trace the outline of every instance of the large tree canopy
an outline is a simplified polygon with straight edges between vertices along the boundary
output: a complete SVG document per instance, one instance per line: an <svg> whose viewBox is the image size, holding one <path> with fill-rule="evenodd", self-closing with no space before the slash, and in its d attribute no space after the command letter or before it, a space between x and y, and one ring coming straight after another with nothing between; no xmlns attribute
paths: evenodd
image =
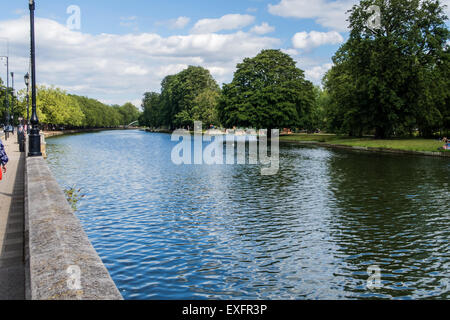
<svg viewBox="0 0 450 320"><path fill-rule="evenodd" d="M139 118L140 113L136 107L130 103L127 103L123 106L112 106L106 105L97 100L75 95L71 95L60 89L53 87L39 86L37 89L37 112L40 124L47 125L63 126L67 128L100 128L117 127L121 125L126 125ZM27 101L25 89L18 92L19 99L15 99L13 114L16 125L19 117L26 118ZM2 88L0 78L0 103L3 103L2 98L4 95Z"/></svg>
<svg viewBox="0 0 450 320"><path fill-rule="evenodd" d="M81 127L88 128L94 128L117 127L126 122L123 118L120 112L118 107L109 106L104 104L97 100L81 96L69 95L78 102L85 117Z"/></svg>
<svg viewBox="0 0 450 320"><path fill-rule="evenodd" d="M8 95L6 89L6 85L0 77L0 124L6 123L8 113L15 121L20 117L23 110L23 106L22 105L15 95L13 97L13 92L11 86L8 90ZM6 98L7 95L8 101Z"/></svg>
<svg viewBox="0 0 450 320"><path fill-rule="evenodd" d="M353 6L349 20L351 31L349 40L341 47L333 58L334 66L325 77L324 84L330 95L331 101L327 115L334 128L352 134L360 134L374 129L376 137L381 138L409 133L418 128L423 135L428 135L444 125L444 113L448 114L448 94L449 90L448 73L448 49L449 31L445 23L447 18L439 1L401 0L362 0L359 5ZM367 9L374 4L381 8L381 27L374 29L369 28L367 22L373 13Z"/></svg>
<svg viewBox="0 0 450 320"><path fill-rule="evenodd" d="M254 58L247 58L238 65L232 83L223 85L223 90L218 109L220 119L222 124L228 127L238 126L270 129L288 127L302 127L307 126L309 113L314 103L314 95L312 83L306 80L303 71L297 67L293 59L288 55L278 50L264 50Z"/></svg>
<svg viewBox="0 0 450 320"><path fill-rule="evenodd" d="M40 86L37 91L37 110L39 119L41 123L63 125L77 127L81 126L84 120L84 115L78 102L59 88Z"/></svg>
<svg viewBox="0 0 450 320"><path fill-rule="evenodd" d="M155 92L146 92L142 101L143 112L140 116L139 121L141 125L154 128L162 125L164 120L161 108L160 98L160 94Z"/></svg>
<svg viewBox="0 0 450 320"><path fill-rule="evenodd" d="M210 101L211 105L206 108L214 109L215 102L212 100L220 93L220 88L208 70L201 67L188 66L190 67L175 75L167 76L162 82L160 102L161 104L160 109L162 113L163 124L172 128L177 127L181 127L192 126L194 121L210 121L209 112L204 110L205 106L201 104L205 101ZM211 100L198 100L200 95L204 96L208 95Z"/></svg>
<svg viewBox="0 0 450 320"><path fill-rule="evenodd" d="M140 117L140 112L132 103L127 103L122 106L109 106L97 100L70 94L58 88L54 87L38 86L37 91L37 112L40 123L44 125L49 125L64 126L68 128L100 128L117 127L121 125L127 125L136 120ZM12 97L12 90L10 87L8 96L10 107L14 121L14 124L18 124L19 117L26 118L27 102L25 89L18 91L18 97ZM7 114L6 109L6 89L0 77L0 124L4 122Z"/></svg>
<svg viewBox="0 0 450 320"><path fill-rule="evenodd" d="M125 126L129 125L133 122L138 120L140 116L140 112L136 106L129 102L127 102L122 106L118 107L118 110L122 117L121 118L121 125L125 125Z"/></svg>

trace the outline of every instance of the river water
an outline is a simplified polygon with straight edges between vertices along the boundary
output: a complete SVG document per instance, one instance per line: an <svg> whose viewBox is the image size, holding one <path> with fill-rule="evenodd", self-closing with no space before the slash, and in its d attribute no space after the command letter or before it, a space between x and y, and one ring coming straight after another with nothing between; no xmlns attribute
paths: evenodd
<svg viewBox="0 0 450 320"><path fill-rule="evenodd" d="M107 131L103 132L48 138L48 164L62 188L77 186L85 197L79 202L77 214L86 232L125 299L347 299L392 298L399 299L450 298L450 205L449 192L450 160L437 158L363 153L286 144L280 146L280 172L274 176L261 176L259 166L249 165L174 165L171 160L171 151L177 142L171 142L170 135L130 131Z"/></svg>

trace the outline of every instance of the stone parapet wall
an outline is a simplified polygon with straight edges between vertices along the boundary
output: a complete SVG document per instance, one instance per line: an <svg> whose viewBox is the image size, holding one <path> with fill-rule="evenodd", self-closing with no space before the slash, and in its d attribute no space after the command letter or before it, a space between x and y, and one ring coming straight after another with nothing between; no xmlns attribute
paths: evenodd
<svg viewBox="0 0 450 320"><path fill-rule="evenodd" d="M119 300L123 299L102 261L93 247L83 229L80 222L69 205L61 188L53 177L47 164L43 157L27 158L25 167L25 249L26 275L26 295L29 300Z"/></svg>

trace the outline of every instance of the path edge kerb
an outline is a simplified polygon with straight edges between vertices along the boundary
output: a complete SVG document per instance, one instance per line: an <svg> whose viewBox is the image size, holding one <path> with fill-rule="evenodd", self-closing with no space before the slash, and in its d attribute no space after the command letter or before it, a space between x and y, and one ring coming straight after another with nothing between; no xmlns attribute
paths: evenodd
<svg viewBox="0 0 450 320"><path fill-rule="evenodd" d="M79 221L67 201L63 192L53 176L45 160L41 157L26 157L25 166L25 276L26 283L25 288L26 299L35 300L124 300L98 254L90 242ZM68 272L68 267L77 266L80 270L81 289L74 287L70 279L75 279Z"/></svg>

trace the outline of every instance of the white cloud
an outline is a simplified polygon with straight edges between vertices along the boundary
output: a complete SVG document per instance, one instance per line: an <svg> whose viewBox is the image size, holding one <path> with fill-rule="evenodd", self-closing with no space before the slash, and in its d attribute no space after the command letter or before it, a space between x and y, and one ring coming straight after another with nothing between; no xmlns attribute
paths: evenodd
<svg viewBox="0 0 450 320"><path fill-rule="evenodd" d="M332 68L333 64L329 63L328 63L321 65L310 68L305 70L305 74L306 78L319 85L323 77L328 70Z"/></svg>
<svg viewBox="0 0 450 320"><path fill-rule="evenodd" d="M132 75L139 76L146 75L150 72L149 71L142 67L138 65L133 65L135 66L129 66L124 69L123 74L126 75Z"/></svg>
<svg viewBox="0 0 450 320"><path fill-rule="evenodd" d="M134 105L140 110L142 110L142 106L141 108L142 103L142 99L135 99L131 101L130 102Z"/></svg>
<svg viewBox="0 0 450 320"><path fill-rule="evenodd" d="M181 29L185 28L188 23L189 25L189 23L191 19L188 17L181 16L176 19L170 20L170 28L173 29Z"/></svg>
<svg viewBox="0 0 450 320"><path fill-rule="evenodd" d="M450 0L441 0L441 3L447 6L445 10L445 11L447 15L449 19L450 17Z"/></svg>
<svg viewBox="0 0 450 320"><path fill-rule="evenodd" d="M264 22L260 25L254 26L251 30L251 32L262 35L265 34L270 33L275 31L275 27L269 25L268 23Z"/></svg>
<svg viewBox="0 0 450 320"><path fill-rule="evenodd" d="M289 49L281 49L282 52L287 54L291 56L295 56L299 54L300 53L296 50L291 48Z"/></svg>
<svg viewBox="0 0 450 320"><path fill-rule="evenodd" d="M233 30L240 29L249 25L253 23L256 17L249 15L233 14L229 14L217 19L202 19L197 22L192 29L191 32L196 34L203 33L212 33L224 30Z"/></svg>
<svg viewBox="0 0 450 320"><path fill-rule="evenodd" d="M156 71L156 75L162 79L167 76L170 75L178 73L187 68L189 66L186 64L170 64L159 67Z"/></svg>
<svg viewBox="0 0 450 320"><path fill-rule="evenodd" d="M359 3L359 0L336 0L332 1L326 0L281 0L278 4L274 5L269 4L268 9L271 14L286 17L309 19L315 19L315 22L325 27L335 29L341 31L346 31L348 26L346 13L354 4Z"/></svg>
<svg viewBox="0 0 450 320"><path fill-rule="evenodd" d="M327 28L334 29L340 31L348 31L348 16L347 11L351 9L354 5L359 3L359 0L279 0L279 3L274 5L270 4L268 5L268 9L271 14L278 16L305 19L314 19L315 22ZM441 3L447 5L446 12L449 17L450 15L450 0L441 0Z"/></svg>
<svg viewBox="0 0 450 320"><path fill-rule="evenodd" d="M181 16L179 18L161 21L158 21L154 24L157 26L163 26L168 28L172 30L179 29L183 29L189 24L191 20L189 17Z"/></svg>
<svg viewBox="0 0 450 320"><path fill-rule="evenodd" d="M334 45L344 42L344 38L336 31L324 32L312 31L308 33L306 32L300 32L295 34L292 39L292 43L294 48L301 49L308 51L314 48L324 45L330 44Z"/></svg>
<svg viewBox="0 0 450 320"><path fill-rule="evenodd" d="M251 33L239 31L229 34L195 34L164 37L154 33L128 34L92 34L69 30L66 26L50 19L36 18L36 46L37 78L38 84L52 84L63 88L69 92L119 104L141 98L142 94L147 91L159 91L162 79L169 74L175 74L190 65L199 65L209 69L219 83L231 81L237 63L241 62L243 58L254 56L263 49L278 48L282 42L276 38L256 35ZM23 75L28 71L29 33L29 25L27 16L13 20L0 21L0 35L10 39L11 70ZM16 84L18 91L24 86L21 81ZM0 43L0 49L4 45Z"/></svg>

